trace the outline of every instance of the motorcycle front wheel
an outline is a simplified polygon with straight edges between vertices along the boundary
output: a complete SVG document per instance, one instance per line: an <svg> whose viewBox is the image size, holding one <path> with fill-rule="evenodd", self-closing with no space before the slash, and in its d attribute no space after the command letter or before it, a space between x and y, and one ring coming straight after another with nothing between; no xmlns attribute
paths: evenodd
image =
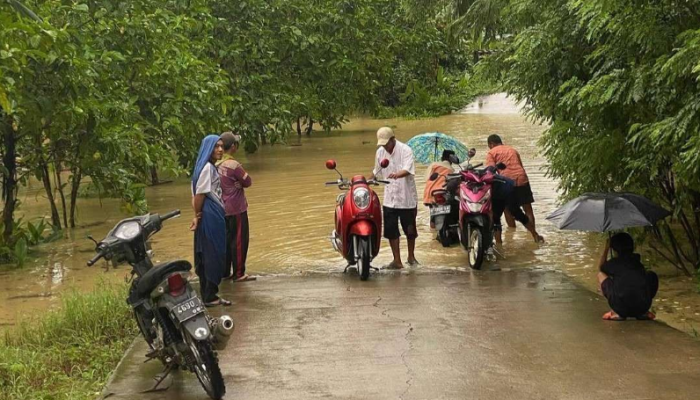
<svg viewBox="0 0 700 400"><path fill-rule="evenodd" d="M481 269L483 263L485 251L482 228L474 224L469 224L467 230L467 240L468 246L467 250L468 256L468 263L471 268L477 270Z"/></svg>
<svg viewBox="0 0 700 400"><path fill-rule="evenodd" d="M217 356L211 344L210 340L198 341L187 335L187 339L194 362L193 368L195 373L203 388L210 397L215 400L220 400L224 395L226 390L225 385L218 362Z"/></svg>
<svg viewBox="0 0 700 400"><path fill-rule="evenodd" d="M358 266L358 271L360 275L360 280L365 281L369 278L370 270L370 246L368 237L358 237Z"/></svg>

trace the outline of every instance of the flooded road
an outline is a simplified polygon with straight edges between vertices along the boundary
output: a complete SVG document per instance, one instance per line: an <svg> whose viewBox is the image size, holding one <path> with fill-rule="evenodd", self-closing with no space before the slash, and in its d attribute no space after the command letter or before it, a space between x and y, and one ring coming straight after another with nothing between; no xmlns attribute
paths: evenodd
<svg viewBox="0 0 700 400"><path fill-rule="evenodd" d="M543 218L558 206L556 182L545 176L545 161L538 152L537 141L546 127L532 123L519 114L519 108L503 95L486 96L459 113L432 119L417 120L357 118L345 125L342 130L328 134L316 133L311 137L290 138L289 144L263 148L256 154L238 157L253 178L253 186L247 191L251 232L248 272L254 274L294 274L306 272L339 272L345 267L344 259L333 250L327 238L333 228L333 211L338 188L324 186L324 182L335 178L334 173L324 168L324 160L335 158L339 171L346 175L369 174L373 165L377 129L385 125L392 126L399 140L405 141L417 134L437 131L454 136L470 147L477 148L476 162L483 161L487 151L486 138L494 133L519 150L530 178L536 202L533 206L539 231L546 239L546 244L536 245L522 227L504 232L504 259L486 265L485 269L552 269L564 271L589 288L595 290L595 262L599 255L602 240L600 235L557 230ZM71 233L71 238L38 247L23 269L0 269L0 325L12 324L19 315L36 313L56 305L59 292L71 288L90 290L99 280L118 281L127 278L129 270L125 266L106 272L98 266L89 269L84 263L91 257L93 247L85 237L88 233L99 239L124 216L119 210L119 201L112 199L79 199L79 227ZM183 217L169 222L153 240L156 262L180 257L192 261L192 233L187 230L191 217L189 181L183 180L146 189L151 212L164 212L177 208L183 209ZM657 308L659 316L688 332L699 318L700 304L688 278L675 277L675 272L662 270L662 274L673 277L663 281ZM458 247L445 249L437 242L429 228L427 208L418 207L419 236L416 247L416 256L425 269L466 269L466 254ZM36 185L20 194L23 212L30 216L42 215L48 208L40 186ZM392 258L388 244L385 240L374 266L384 266ZM422 194L426 166L418 166L416 174L419 198Z"/></svg>

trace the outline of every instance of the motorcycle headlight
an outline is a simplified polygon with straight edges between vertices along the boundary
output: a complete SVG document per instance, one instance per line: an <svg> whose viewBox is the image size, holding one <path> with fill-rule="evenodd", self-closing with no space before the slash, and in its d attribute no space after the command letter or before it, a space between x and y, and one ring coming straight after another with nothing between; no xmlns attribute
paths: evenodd
<svg viewBox="0 0 700 400"><path fill-rule="evenodd" d="M370 194L368 189L360 187L354 190L353 193L353 200L355 204L358 208L364 209L368 207L370 202Z"/></svg>
<svg viewBox="0 0 700 400"><path fill-rule="evenodd" d="M125 240L131 240L139 234L141 230L140 224L136 221L128 221L118 226L114 234L114 236L120 239Z"/></svg>
<svg viewBox="0 0 700 400"><path fill-rule="evenodd" d="M483 205L482 203L478 203L468 202L467 205L469 209L470 212L475 213L480 213L483 207Z"/></svg>

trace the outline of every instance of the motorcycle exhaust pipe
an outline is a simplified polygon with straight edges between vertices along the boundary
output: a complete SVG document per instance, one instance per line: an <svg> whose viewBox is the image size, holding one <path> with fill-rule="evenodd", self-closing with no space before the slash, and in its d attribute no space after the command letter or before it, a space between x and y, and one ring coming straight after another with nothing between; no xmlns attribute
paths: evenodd
<svg viewBox="0 0 700 400"><path fill-rule="evenodd" d="M235 329L235 325L233 320L229 315L224 315L219 318L213 320L213 324L212 331L214 340L213 341L213 345L216 350L223 350L226 346L231 335Z"/></svg>

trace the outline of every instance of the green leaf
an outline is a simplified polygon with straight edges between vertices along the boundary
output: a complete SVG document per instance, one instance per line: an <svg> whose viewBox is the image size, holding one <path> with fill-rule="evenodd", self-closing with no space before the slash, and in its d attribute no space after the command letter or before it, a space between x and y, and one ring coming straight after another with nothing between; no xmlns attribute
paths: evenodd
<svg viewBox="0 0 700 400"><path fill-rule="evenodd" d="M3 111L8 115L12 113L12 107L10 102L2 86L0 86L0 107L2 107Z"/></svg>

